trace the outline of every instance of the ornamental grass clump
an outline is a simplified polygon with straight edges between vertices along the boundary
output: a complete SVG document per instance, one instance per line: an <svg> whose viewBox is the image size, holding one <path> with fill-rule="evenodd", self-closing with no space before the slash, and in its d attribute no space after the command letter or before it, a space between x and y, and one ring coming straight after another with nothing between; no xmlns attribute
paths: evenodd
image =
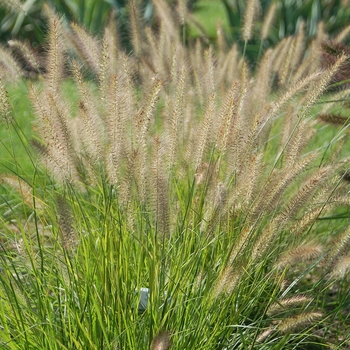
<svg viewBox="0 0 350 350"><path fill-rule="evenodd" d="M200 349L295 348L313 343L336 347L339 339L323 337L332 322L337 320L348 296L340 281L346 279L349 263L349 230L345 219L343 226L324 226L324 219L349 206L348 185L339 174L347 172L348 160L334 145L346 138L346 127L332 139L318 143L315 139L324 126L318 123L319 104L339 68L348 62L348 56L342 54L327 68L322 67L322 39L318 38L308 46L303 42L302 31L295 37L283 40L275 48L266 50L254 72L235 46L220 51L199 41L184 46L179 29L185 19L183 6L178 7L179 17L174 16L164 0L155 2L159 27L144 28L138 17L137 2L131 2L130 10L133 53L127 54L120 49L112 22L99 40L75 24L66 27L59 16L46 8L49 23L48 46L44 59L38 57L35 62L46 62L38 81L28 81L28 92L35 116L33 136L29 141L17 126L16 111L6 91L6 73L1 84L1 118L3 126L9 128L12 145L19 140L32 163L32 169L23 169L14 157L11 175L0 175L3 191L1 224L0 291L0 340L3 349ZM338 306L331 310L327 307L327 289L336 284L341 295ZM141 290L147 290L146 305L140 310Z"/></svg>

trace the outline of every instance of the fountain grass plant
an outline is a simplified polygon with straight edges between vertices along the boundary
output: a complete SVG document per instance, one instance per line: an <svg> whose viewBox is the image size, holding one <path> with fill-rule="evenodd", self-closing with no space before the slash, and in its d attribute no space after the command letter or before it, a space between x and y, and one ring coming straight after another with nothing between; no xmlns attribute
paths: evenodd
<svg viewBox="0 0 350 350"><path fill-rule="evenodd" d="M28 82L29 96L35 116L33 136L28 140L17 119L17 109L2 80L0 99L2 128L7 128L11 146L20 143L32 165L25 171L15 155L9 172L2 174L0 282L0 337L2 349L249 349L342 349L350 340L342 324L348 323L349 296L345 281L349 267L349 220L322 220L349 206L348 185L344 180L349 163L343 151L347 141L347 122L342 125L331 140L314 141L324 130L325 115L331 116L333 108L347 99L347 89L324 95L339 70L347 69L348 57L340 53L331 65L322 68L322 43L327 35L321 31L311 46L305 46L302 30L297 36L284 39L273 49L266 51L254 73L236 47L226 48L222 41L217 51L199 41L184 47L178 27L187 14L179 9L179 17L174 16L163 0L154 0L160 24L157 32L141 25L136 4L131 13L133 54L127 55L119 48L112 22L106 29L102 40L97 40L76 24L65 28L59 17L47 9L50 24L45 69L38 69L40 80ZM145 310L139 308L142 288L148 288L149 294ZM67 94L67 78L73 81Z"/></svg>

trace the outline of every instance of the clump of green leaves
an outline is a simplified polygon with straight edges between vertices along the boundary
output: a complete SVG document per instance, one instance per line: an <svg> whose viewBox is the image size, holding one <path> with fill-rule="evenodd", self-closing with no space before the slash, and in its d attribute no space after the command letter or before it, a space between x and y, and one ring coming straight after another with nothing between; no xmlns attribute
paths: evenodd
<svg viewBox="0 0 350 350"><path fill-rule="evenodd" d="M230 1L228 0L222 0L226 13L228 21L227 37L234 42L241 42L242 48L245 39L242 40L241 31L245 23L245 17L247 13L254 14L255 28L249 41L247 48L247 54L254 63L260 53L262 48L266 49L276 44L282 39L292 35L296 35L302 29L305 34L305 40L309 42L317 36L319 31L324 27L324 31L328 34L334 37L340 35L346 40L349 32L348 19L350 9L347 1L336 1L312 0L302 1L294 0L290 1L280 0L245 1L239 0Z"/></svg>

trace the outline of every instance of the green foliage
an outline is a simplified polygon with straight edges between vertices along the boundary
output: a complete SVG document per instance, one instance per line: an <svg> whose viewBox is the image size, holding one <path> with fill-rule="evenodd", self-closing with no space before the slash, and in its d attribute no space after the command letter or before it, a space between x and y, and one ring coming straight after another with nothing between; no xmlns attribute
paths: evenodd
<svg viewBox="0 0 350 350"><path fill-rule="evenodd" d="M261 44L265 48L271 47L284 38L297 33L301 24L305 23L305 29L306 39L309 41L317 35L319 25L322 22L327 33L334 36L347 27L350 13L350 8L347 2L339 0L334 1L320 0L310 0L304 1L294 0L290 1L284 0L261 0L257 6L257 14L255 17L255 34L249 42L247 46L247 54L254 62L261 50ZM232 42L241 42L243 46L242 31L247 5L247 1L237 0L221 0L225 8L227 17L229 22L228 36ZM260 35L263 24L269 9L272 4L276 4L276 11L274 17L273 23L267 38L261 43Z"/></svg>
<svg viewBox="0 0 350 350"><path fill-rule="evenodd" d="M44 40L46 36L47 22L47 17L43 8L45 4L58 13L69 23L73 22L81 25L91 33L95 35L101 35L104 28L111 19L117 22L122 39L127 47L128 45L128 30L129 32L128 15L130 1L126 0L103 0L99 1L91 0L52 0L48 1L40 0L13 0L9 1L5 0L0 0L0 37L3 42L14 38L23 40L27 40L36 46L44 46ZM154 12L153 5L151 0L136 1L142 10L143 20L151 24ZM186 2L189 9L194 9L198 0L190 0ZM176 1L172 0L172 6L175 6Z"/></svg>
<svg viewBox="0 0 350 350"><path fill-rule="evenodd" d="M0 1L0 18L2 18L0 24L2 40L13 38L23 39L28 40L32 43L38 45L44 45L43 42L47 26L47 19L43 10L43 5L46 4L52 9L64 17L68 23L73 22L80 24L93 34L100 34L110 17L114 14L114 20L120 21L120 25L125 30L127 14L127 1L123 0L103 0L99 1L89 0L66 0L60 1L52 0L48 1L40 0L28 0L23 2L11 0L13 1ZM150 3L144 0L145 11L150 10Z"/></svg>

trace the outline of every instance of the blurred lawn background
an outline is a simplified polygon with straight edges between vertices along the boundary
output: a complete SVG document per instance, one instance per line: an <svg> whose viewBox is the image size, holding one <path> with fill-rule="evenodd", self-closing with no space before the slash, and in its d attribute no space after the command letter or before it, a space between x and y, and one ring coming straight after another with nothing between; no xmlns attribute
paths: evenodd
<svg viewBox="0 0 350 350"><path fill-rule="evenodd" d="M27 0L17 1L0 0L0 38L2 42L15 38L28 40L35 45L41 45L44 40L46 28L46 21L42 5L47 4L57 12L64 16L67 22L75 22L82 25L94 35L102 34L104 26L112 18L116 19L122 32L127 33L128 29L127 20L130 2L129 0L106 0L102 1L88 0ZM306 33L309 38L314 36L317 32L319 23L323 21L326 32L334 35L350 24L350 8L348 0L261 0L257 2L257 15L255 20L256 34L258 40L263 20L272 5L276 6L274 25L268 39L269 43L275 43L282 38L296 33L302 21L306 26ZM187 0L188 9L209 38L215 40L218 19L226 31L227 36L232 40L238 40L243 22L247 0ZM141 6L143 20L146 25L152 25L154 16L154 7L151 0L136 0ZM190 37L203 35L202 31L195 28L193 24L189 23L190 31ZM174 8L177 6L177 0L167 0L168 4Z"/></svg>

